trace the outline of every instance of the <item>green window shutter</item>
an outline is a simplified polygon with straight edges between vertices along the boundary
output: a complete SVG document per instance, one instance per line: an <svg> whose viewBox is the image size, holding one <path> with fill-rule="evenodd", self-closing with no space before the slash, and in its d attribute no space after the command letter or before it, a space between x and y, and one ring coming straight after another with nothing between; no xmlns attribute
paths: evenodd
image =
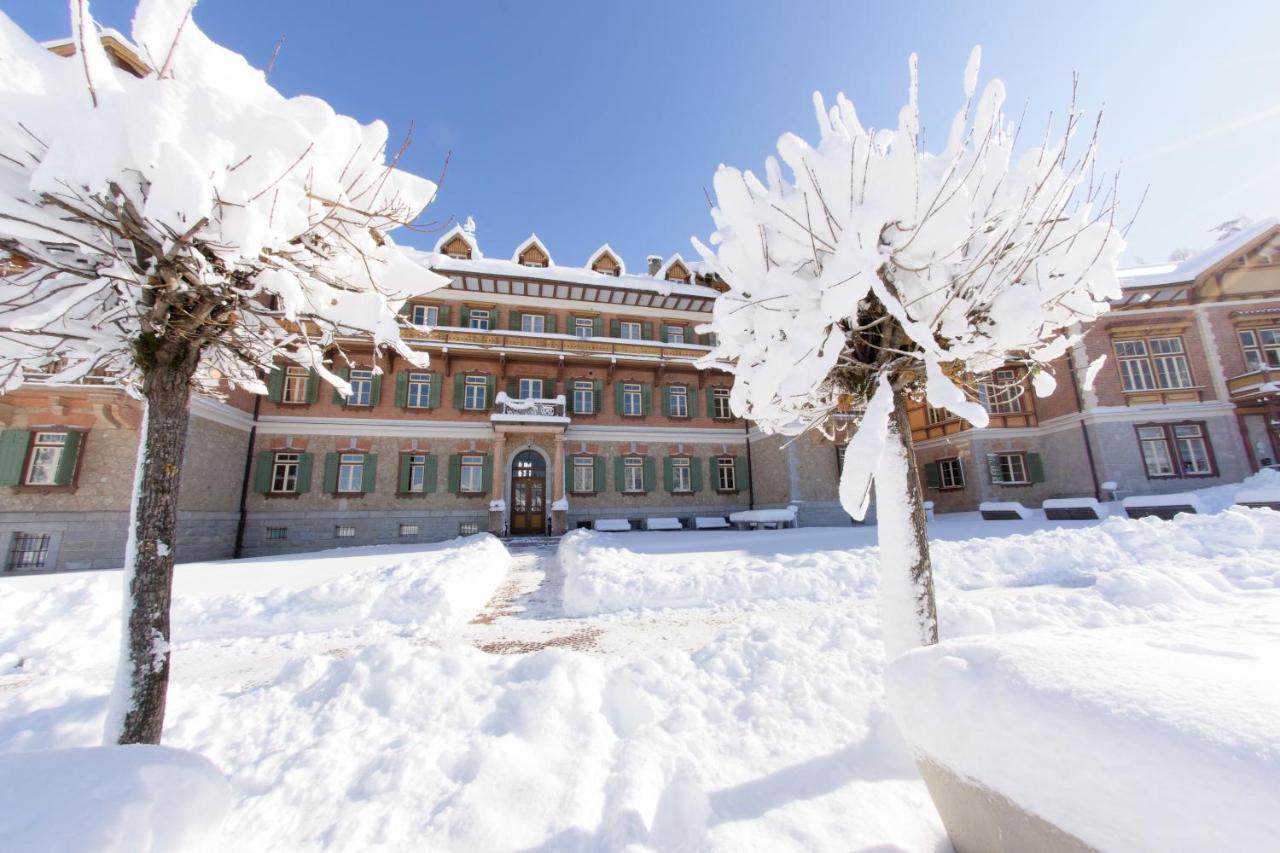
<svg viewBox="0 0 1280 853"><path fill-rule="evenodd" d="M332 372L339 378L345 380L350 380L350 368L337 368ZM337 387L333 387L333 402L338 405L345 405L347 399L341 395Z"/></svg>
<svg viewBox="0 0 1280 853"><path fill-rule="evenodd" d="M508 379L506 385L506 393L509 398L514 399L518 399L519 379Z"/></svg>
<svg viewBox="0 0 1280 853"><path fill-rule="evenodd" d="M442 305L438 307L437 324L439 326L446 326L450 325L450 320L451 310L449 306Z"/></svg>
<svg viewBox="0 0 1280 853"><path fill-rule="evenodd" d="M690 474L691 488L694 493L699 492L702 487L702 478L701 467L696 458L691 458L690 463Z"/></svg>
<svg viewBox="0 0 1280 853"><path fill-rule="evenodd" d="M339 467L339 455L336 451L325 454L324 488L324 492L328 494L335 494L337 491Z"/></svg>
<svg viewBox="0 0 1280 853"><path fill-rule="evenodd" d="M465 399L464 392L465 374L459 373L454 375L453 380L453 400L455 409L460 410L464 410Z"/></svg>
<svg viewBox="0 0 1280 853"><path fill-rule="evenodd" d="M661 385L662 413L665 416L671 416L671 385Z"/></svg>
<svg viewBox="0 0 1280 853"><path fill-rule="evenodd" d="M314 403L318 400L319 386L319 374L313 367L308 372L305 394L305 403L310 404Z"/></svg>
<svg viewBox="0 0 1280 853"><path fill-rule="evenodd" d="M396 373L395 390L395 406L402 408L407 408L407 391L409 374L408 370L401 370Z"/></svg>
<svg viewBox="0 0 1280 853"><path fill-rule="evenodd" d="M652 385L648 383L643 383L641 389L642 414L647 417L652 413Z"/></svg>
<svg viewBox="0 0 1280 853"><path fill-rule="evenodd" d="M397 313L403 317L407 317L412 313L413 303L406 299Z"/></svg>
<svg viewBox="0 0 1280 853"><path fill-rule="evenodd" d="M375 407L379 405L383 375L376 372L372 378L372 382L370 400L370 406Z"/></svg>
<svg viewBox="0 0 1280 853"><path fill-rule="evenodd" d="M272 369L269 373L267 378L268 398L270 401L278 403L282 401L283 392L284 372L282 368L277 367Z"/></svg>
<svg viewBox="0 0 1280 853"><path fill-rule="evenodd" d="M449 459L448 484L448 490L454 494L458 494L460 490L461 456L458 454L450 454Z"/></svg>
<svg viewBox="0 0 1280 853"><path fill-rule="evenodd" d="M57 469L55 473L54 484L58 486L70 485L75 472L84 433L75 431L68 431L66 437L63 452Z"/></svg>
<svg viewBox="0 0 1280 853"><path fill-rule="evenodd" d="M403 494L409 492L412 454L408 453L402 453L399 457L399 466L397 492Z"/></svg>
<svg viewBox="0 0 1280 853"><path fill-rule="evenodd" d="M546 332L550 334L557 334L557 316L554 314L549 314L546 316L545 327Z"/></svg>
<svg viewBox="0 0 1280 853"><path fill-rule="evenodd" d="M470 311L468 306L465 305L460 307L460 325L465 328L469 327Z"/></svg>
<svg viewBox="0 0 1280 853"><path fill-rule="evenodd" d="M644 491L649 492L654 491L656 487L656 483L655 466L653 457L646 455L643 459L643 469Z"/></svg>
<svg viewBox="0 0 1280 853"><path fill-rule="evenodd" d="M714 402L714 393L715 389L712 385L705 389L705 397L708 417L714 417L715 413Z"/></svg>
<svg viewBox="0 0 1280 853"><path fill-rule="evenodd" d="M490 493L492 489L493 471L493 454L485 454L482 469L482 491L486 494Z"/></svg>
<svg viewBox="0 0 1280 853"><path fill-rule="evenodd" d="M486 375L485 380L486 396L485 401L486 407L492 408L495 404L495 397L496 377L493 375Z"/></svg>
<svg viewBox="0 0 1280 853"><path fill-rule="evenodd" d="M744 456L736 456L733 461L734 465L735 483L736 490L741 491L746 490L749 486L749 473Z"/></svg>
<svg viewBox="0 0 1280 853"><path fill-rule="evenodd" d="M617 381L614 386L615 388L616 413L621 416L624 411L623 397L624 397L622 381Z"/></svg>
<svg viewBox="0 0 1280 853"><path fill-rule="evenodd" d="M1045 477L1042 459L1041 455L1037 453L1027 453L1025 456L1028 472L1028 477L1031 483L1040 483L1045 481Z"/></svg>
<svg viewBox="0 0 1280 853"><path fill-rule="evenodd" d="M593 336L598 337L603 337L603 323L604 321L602 316L595 316L593 319Z"/></svg>
<svg viewBox="0 0 1280 853"><path fill-rule="evenodd" d="M300 494L309 492L311 488L311 481L313 462L313 454L309 453L299 453L299 464L297 482L297 492Z"/></svg>
<svg viewBox="0 0 1280 853"><path fill-rule="evenodd" d="M430 376L430 382L429 407L433 409L439 407L441 400L442 374L438 372L433 372L429 374Z"/></svg>
<svg viewBox="0 0 1280 853"><path fill-rule="evenodd" d="M513 310L509 312L509 329L512 331L521 331L521 312Z"/></svg>
<svg viewBox="0 0 1280 853"><path fill-rule="evenodd" d="M424 493L434 493L436 490L438 470L438 460L436 455L432 454L426 454L424 465Z"/></svg>
<svg viewBox="0 0 1280 853"><path fill-rule="evenodd" d="M653 324L650 322L641 322L641 340L654 340L653 329Z"/></svg>
<svg viewBox="0 0 1280 853"><path fill-rule="evenodd" d="M610 329L609 336L613 338L621 338L621 321L617 319L612 319L609 321Z"/></svg>
<svg viewBox="0 0 1280 853"><path fill-rule="evenodd" d="M601 456L595 456L593 466L593 484L595 493L602 493L606 490L605 473L605 459Z"/></svg>
<svg viewBox="0 0 1280 853"><path fill-rule="evenodd" d="M687 408L689 418L693 419L699 416L698 398L695 389L692 384L686 387Z"/></svg>
<svg viewBox="0 0 1280 853"><path fill-rule="evenodd" d="M576 334L577 321L580 316L570 313L568 316L568 324L566 330L568 334Z"/></svg>
<svg viewBox="0 0 1280 853"><path fill-rule="evenodd" d="M367 453L364 456L364 464L362 474L362 492L367 493L374 493L376 490L377 454Z"/></svg>
<svg viewBox="0 0 1280 853"><path fill-rule="evenodd" d="M620 493L624 491L625 482L624 473L624 457L619 456L614 458L614 481L615 491Z"/></svg>
<svg viewBox="0 0 1280 853"><path fill-rule="evenodd" d="M254 490L261 494L268 494L270 490L273 471L274 453L269 450L259 451L256 457L256 464L254 476Z"/></svg>
<svg viewBox="0 0 1280 853"><path fill-rule="evenodd" d="M593 380L593 413L597 414L601 411L602 407L603 381L599 380Z"/></svg>
<svg viewBox="0 0 1280 853"><path fill-rule="evenodd" d="M572 473L574 469L575 456L570 455L566 457L566 463L564 467L564 489L566 494L573 492L572 485Z"/></svg>
<svg viewBox="0 0 1280 853"><path fill-rule="evenodd" d="M931 489L939 489L941 483L939 465L937 462L929 462L924 465L925 476L927 487Z"/></svg>
<svg viewBox="0 0 1280 853"><path fill-rule="evenodd" d="M0 434L0 485L17 485L21 483L23 472L23 466L26 459L31 434L30 430L6 430Z"/></svg>
<svg viewBox="0 0 1280 853"><path fill-rule="evenodd" d="M500 312L498 308L495 307L491 309L490 324L489 328L492 330L497 330L501 328L500 323Z"/></svg>
<svg viewBox="0 0 1280 853"><path fill-rule="evenodd" d="M663 473L663 480L664 490L669 493L674 491L673 484L674 484L673 463L672 458L668 456L663 459L664 464Z"/></svg>

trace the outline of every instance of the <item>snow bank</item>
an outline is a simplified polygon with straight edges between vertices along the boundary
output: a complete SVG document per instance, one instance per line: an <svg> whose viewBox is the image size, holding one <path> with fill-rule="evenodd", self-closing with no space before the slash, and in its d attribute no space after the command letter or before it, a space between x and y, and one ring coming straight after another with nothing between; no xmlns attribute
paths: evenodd
<svg viewBox="0 0 1280 853"><path fill-rule="evenodd" d="M4 791L4 807L0 811L0 848L17 851L58 851L62 853L134 853L217 850L219 827L233 800L231 788L223 774L207 759L184 750L153 746L114 746L67 749L0 755L0 790Z"/></svg>
<svg viewBox="0 0 1280 853"><path fill-rule="evenodd" d="M734 523L760 523L783 522L792 522L796 519L797 506L791 505L784 508L738 511L730 514L729 520Z"/></svg>
<svg viewBox="0 0 1280 853"><path fill-rule="evenodd" d="M1183 623L1175 636L1146 629L1112 629L1072 634L1038 631L1003 637L961 639L899 657L887 675L888 693L896 720L915 749L1002 794L1100 850L1260 850L1273 848L1280 824L1280 682L1263 674L1280 672L1280 650L1274 634L1252 641L1228 625Z"/></svg>

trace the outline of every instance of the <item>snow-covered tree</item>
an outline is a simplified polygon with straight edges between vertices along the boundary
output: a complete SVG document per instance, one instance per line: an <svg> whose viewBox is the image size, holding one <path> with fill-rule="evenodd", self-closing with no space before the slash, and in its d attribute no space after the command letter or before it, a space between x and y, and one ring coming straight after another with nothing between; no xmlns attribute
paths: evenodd
<svg viewBox="0 0 1280 853"><path fill-rule="evenodd" d="M239 385L262 394L262 377L282 359L305 365L346 394L350 386L328 369L342 339L361 337L417 366L427 361L400 339L397 311L405 299L445 283L401 254L387 233L415 219L434 194L435 184L396 169L387 156L387 127L379 122L363 126L315 97L284 97L239 55L209 41L190 17L193 0L140 0L131 35L151 72L141 80L111 65L84 0L70 0L75 57L55 57L0 13L0 253L12 261L0 297L0 391L11 390L38 373L54 382L73 382L90 375L109 377L143 399L144 413L126 556L121 660L105 730L108 742L159 742L169 670L169 617L178 493L191 390Z"/></svg>
<svg viewBox="0 0 1280 853"><path fill-rule="evenodd" d="M708 360L729 359L736 366L730 405L767 431L793 435L811 428L835 429L839 412L861 412L845 456L839 494L845 510L862 519L875 485L886 650L890 655L937 640L937 623L923 504L908 420L908 401L924 400L982 428L989 420L973 389L983 375L1011 363L1024 366L1041 396L1055 385L1047 365L1068 350L1082 322L1096 317L1120 290L1114 269L1124 243L1110 221L1115 199L1086 180L1093 164L1096 132L1073 161L1069 148L1080 121L1073 106L1060 139L1016 153L1017 131L1003 117L1004 86L992 80L975 99L980 53L975 48L964 75L964 105L952 120L941 152L928 153L922 143L916 59L911 57L909 96L894 129L868 130L843 94L830 110L814 95L820 137L815 147L788 133L778 143L779 158L766 161L765 180L724 165L715 174L712 248L693 243L728 284L708 327L720 341Z"/></svg>

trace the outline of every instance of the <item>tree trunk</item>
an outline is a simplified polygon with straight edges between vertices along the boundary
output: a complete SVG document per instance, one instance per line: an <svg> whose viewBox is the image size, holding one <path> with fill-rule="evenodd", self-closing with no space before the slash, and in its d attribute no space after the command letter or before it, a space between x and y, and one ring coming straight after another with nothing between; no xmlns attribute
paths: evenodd
<svg viewBox="0 0 1280 853"><path fill-rule="evenodd" d="M103 737L107 744L159 744L162 733L170 665L170 613L180 477L187 432L191 379L199 356L184 345L165 342L143 368L144 421L139 447L124 576L121 652Z"/></svg>
<svg viewBox="0 0 1280 853"><path fill-rule="evenodd" d="M885 447L875 475L876 514L881 570L881 599L883 631L887 659L891 659L913 648L938 643L937 618L928 539L927 522L907 411L907 397L904 391L895 388L893 411L889 421Z"/></svg>

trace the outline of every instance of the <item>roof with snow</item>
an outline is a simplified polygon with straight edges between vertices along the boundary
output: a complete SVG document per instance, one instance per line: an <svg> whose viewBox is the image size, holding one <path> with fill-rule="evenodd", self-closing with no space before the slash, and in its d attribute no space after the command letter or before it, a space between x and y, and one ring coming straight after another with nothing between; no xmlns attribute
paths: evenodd
<svg viewBox="0 0 1280 853"><path fill-rule="evenodd" d="M1117 273L1123 288L1139 288L1189 284L1214 267L1241 252L1280 224L1280 220L1269 218L1252 225L1179 262L1149 265L1120 269Z"/></svg>
<svg viewBox="0 0 1280 853"><path fill-rule="evenodd" d="M479 249L474 234L460 224L455 224L450 230L444 233L435 245L433 252L441 254L447 254L446 247L452 242L459 239L470 248L472 258L483 258L483 254Z"/></svg>
<svg viewBox="0 0 1280 853"><path fill-rule="evenodd" d="M620 254L614 251L608 243L604 243L586 261L585 268L589 270L593 270L597 261L606 254L612 258L617 262L620 276L626 275L626 270L625 263Z"/></svg>
<svg viewBox="0 0 1280 853"><path fill-rule="evenodd" d="M521 264L525 255L532 249L540 252L545 260L545 267L550 267L554 266L554 262L548 250L545 245L535 233L533 233L515 249L511 259L513 263Z"/></svg>

